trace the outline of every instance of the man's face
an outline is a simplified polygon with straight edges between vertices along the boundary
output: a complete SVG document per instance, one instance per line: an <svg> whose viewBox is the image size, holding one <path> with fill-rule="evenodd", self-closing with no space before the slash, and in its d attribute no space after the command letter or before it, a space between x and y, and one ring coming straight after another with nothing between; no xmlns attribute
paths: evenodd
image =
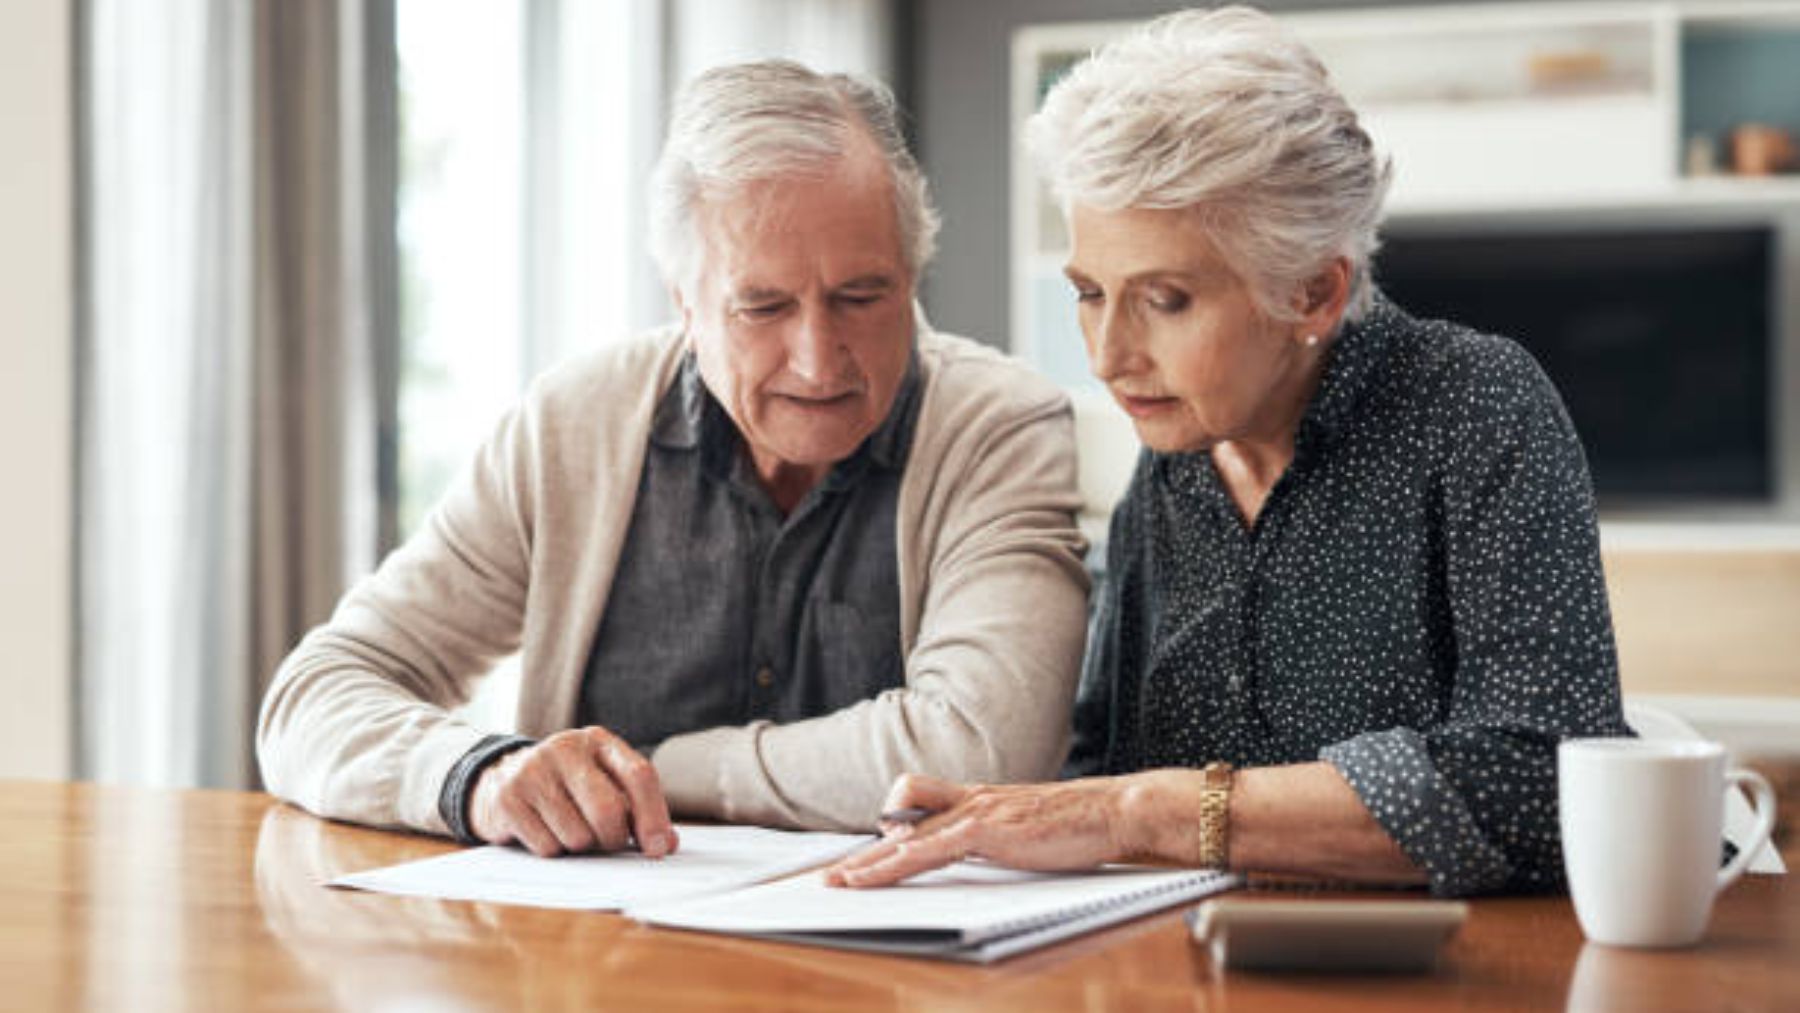
<svg viewBox="0 0 1800 1013"><path fill-rule="evenodd" d="M677 297L702 379L736 424L765 483L805 476L809 484L852 453L885 419L907 367L911 345L913 280L902 255L890 179L874 152L858 150L819 174L752 183L732 199L715 201L700 209L701 263Z"/></svg>

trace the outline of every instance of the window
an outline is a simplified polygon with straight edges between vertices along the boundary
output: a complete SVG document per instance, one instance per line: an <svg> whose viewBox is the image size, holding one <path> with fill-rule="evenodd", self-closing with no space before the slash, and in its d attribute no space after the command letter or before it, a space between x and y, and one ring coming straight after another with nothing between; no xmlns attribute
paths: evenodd
<svg viewBox="0 0 1800 1013"><path fill-rule="evenodd" d="M412 532L531 377L565 356L629 335L662 319L668 311L646 253L642 196L661 121L656 5L640 0L607 4L506 0L398 0L397 13L402 138L398 228L401 263L400 537Z"/></svg>
<svg viewBox="0 0 1800 1013"><path fill-rule="evenodd" d="M397 222L401 271L400 483L398 512L402 539L412 532L493 423L518 394L523 373L521 232L524 82L521 71L521 4L515 0L460 2L408 0L397 5L397 35L400 81L401 164Z"/></svg>
<svg viewBox="0 0 1800 1013"><path fill-rule="evenodd" d="M399 534L410 536L532 376L571 354L628 336L662 318L667 311L645 250L642 194L654 151L660 115L656 4L638 0L616 3L559 3L542 0L398 0L397 9L401 158L397 221L401 280L401 367L399 401ZM485 727L509 728L517 682L516 664L486 681L465 713Z"/></svg>

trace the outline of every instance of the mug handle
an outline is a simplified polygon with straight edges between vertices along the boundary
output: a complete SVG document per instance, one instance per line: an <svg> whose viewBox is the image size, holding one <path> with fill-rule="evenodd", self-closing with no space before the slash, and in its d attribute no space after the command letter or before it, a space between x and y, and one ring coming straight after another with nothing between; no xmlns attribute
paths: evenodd
<svg viewBox="0 0 1800 1013"><path fill-rule="evenodd" d="M1737 784L1747 787L1753 797L1753 805L1757 818L1754 831L1749 842L1735 842L1740 850L1730 863L1718 873L1717 890L1722 890L1741 876L1754 856L1768 840L1773 828L1775 815L1775 797L1772 787L1762 775L1739 767L1726 773L1727 791Z"/></svg>

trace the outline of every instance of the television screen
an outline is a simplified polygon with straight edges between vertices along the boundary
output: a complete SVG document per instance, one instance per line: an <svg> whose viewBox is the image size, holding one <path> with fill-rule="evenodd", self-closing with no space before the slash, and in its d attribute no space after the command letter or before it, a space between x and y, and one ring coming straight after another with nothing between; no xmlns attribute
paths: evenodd
<svg viewBox="0 0 1800 1013"><path fill-rule="evenodd" d="M1774 235L1765 227L1609 231L1573 230L1446 235L1396 233L1386 237L1374 267L1378 285L1414 316L1445 318L1512 338L1530 350L1557 386L1582 439L1603 509L1769 500L1774 492L1770 379L1772 363L1771 282Z"/></svg>

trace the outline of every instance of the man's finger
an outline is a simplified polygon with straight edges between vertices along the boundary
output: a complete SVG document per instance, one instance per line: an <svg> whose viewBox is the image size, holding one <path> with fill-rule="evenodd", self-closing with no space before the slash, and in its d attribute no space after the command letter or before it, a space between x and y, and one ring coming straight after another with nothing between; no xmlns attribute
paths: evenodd
<svg viewBox="0 0 1800 1013"><path fill-rule="evenodd" d="M502 802L503 818L511 836L532 853L541 857L551 857L560 853L561 849L554 834L544 824L536 809L519 795L511 795Z"/></svg>
<svg viewBox="0 0 1800 1013"><path fill-rule="evenodd" d="M544 824L555 836L562 849L567 852L578 853L590 851L601 841L572 797L560 776L553 776L537 788L534 804Z"/></svg>
<svg viewBox="0 0 1800 1013"><path fill-rule="evenodd" d="M610 852L623 850L629 842L627 815L628 802L625 795L606 772L599 767L590 755L583 753L569 756L564 774L564 782L585 823L590 827L601 850Z"/></svg>
<svg viewBox="0 0 1800 1013"><path fill-rule="evenodd" d="M660 857L672 851L675 843L672 831L672 823L654 766L622 740L603 730L595 729L601 733L596 737L596 753L604 769L627 796L632 830L640 849L649 857Z"/></svg>

